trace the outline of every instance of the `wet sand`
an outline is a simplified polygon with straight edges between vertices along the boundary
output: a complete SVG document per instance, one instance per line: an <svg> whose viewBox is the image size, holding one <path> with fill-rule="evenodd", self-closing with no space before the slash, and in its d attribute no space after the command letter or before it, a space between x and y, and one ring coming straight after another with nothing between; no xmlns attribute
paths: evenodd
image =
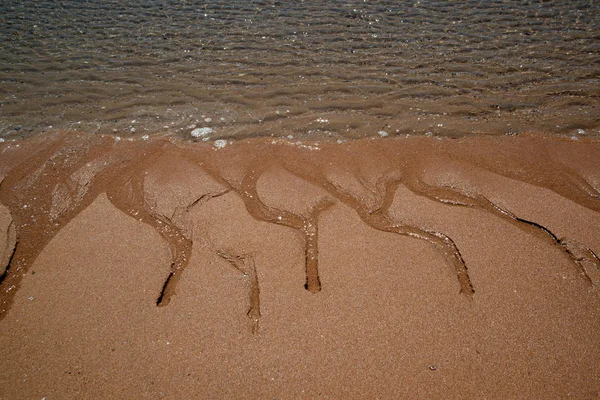
<svg viewBox="0 0 600 400"><path fill-rule="evenodd" d="M458 139L421 137L364 139L340 144L261 138L227 144L223 149L208 143L159 139L127 141L104 135L43 135L19 142L0 144L0 260L9 263L0 285L0 398L423 398L565 398L590 399L600 396L600 142L596 139L571 140L534 134L511 137L485 136Z"/></svg>

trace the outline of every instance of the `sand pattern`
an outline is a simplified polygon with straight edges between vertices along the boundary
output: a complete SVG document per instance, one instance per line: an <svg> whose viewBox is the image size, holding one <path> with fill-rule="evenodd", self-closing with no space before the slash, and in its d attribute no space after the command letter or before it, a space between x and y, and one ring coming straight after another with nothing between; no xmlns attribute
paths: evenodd
<svg viewBox="0 0 600 400"><path fill-rule="evenodd" d="M252 139L218 148L213 144L158 139L133 141L68 133L1 145L0 236L5 268L0 285L0 344L3 348L0 398L72 397L201 398L209 397L376 398L594 398L600 389L597 384L600 269L599 145L595 140L573 141L539 135L465 138L458 140L419 137L357 140L349 143L300 143L278 139Z"/></svg>
<svg viewBox="0 0 600 400"><path fill-rule="evenodd" d="M584 244L568 238L561 238L540 223L521 218L479 193L466 194L456 187L427 184L421 174L428 160L452 159L535 185L545 187L595 212L600 212L600 194L584 177L566 167L554 168L552 173L545 173L547 167L537 162L551 155L535 156L543 139L536 137L522 138L523 143L501 142L513 156L491 164L485 156L486 146L473 153L460 147L416 140L389 147L378 143L367 145L367 151L378 155L366 154L356 159L362 150L332 145L326 150L313 151L297 147L286 141L260 141L250 144L256 149L248 155L238 150L216 150L211 147L160 141L129 143L115 143L113 138L58 135L42 141L37 153L8 172L0 187L0 200L10 211L16 223L8 222L4 260L6 267L0 286L0 318L6 315L23 277L48 242L101 193L105 193L112 204L124 213L152 227L169 246L172 262L163 287L158 293L156 302L160 307L169 304L181 277L190 260L194 237L176 215L232 191L242 199L249 214L257 220L292 228L302 236L305 256L306 290L320 292L318 236L319 215L339 201L355 211L364 223L377 230L424 240L437 248L455 272L462 294L470 298L475 292L466 264L456 243L445 233L426 226L398 221L390 212L398 186L403 185L414 194L454 207L478 208L504 220L533 235L549 245L558 247L590 285L599 285L595 276L600 270L600 261L596 252ZM213 188L198 192L189 204L177 204L171 216L157 209L156 199L166 195L156 188L152 194L145 189L145 180L149 170L169 151L197 166L223 188L215 193ZM274 206L262 201L258 183L265 172L281 170L320 190L306 199L295 199L301 206ZM217 253L248 277L251 283L250 317L254 320L253 332L258 332L258 283L252 256ZM331 156L337 160L335 168L331 168Z"/></svg>

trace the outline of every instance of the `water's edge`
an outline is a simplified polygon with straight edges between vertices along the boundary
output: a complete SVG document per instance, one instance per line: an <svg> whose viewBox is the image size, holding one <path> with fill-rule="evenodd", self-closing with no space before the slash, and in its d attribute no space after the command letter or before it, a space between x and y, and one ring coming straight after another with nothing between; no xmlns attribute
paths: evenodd
<svg viewBox="0 0 600 400"><path fill-rule="evenodd" d="M600 4L591 1L503 2L390 1L304 2L266 1L231 2L214 0L204 2L120 1L55 2L49 1L25 2L10 0L0 6L0 138L26 137L54 129L137 137L147 135L189 137L192 129L210 127L216 140L260 136L343 140L380 134L459 136L478 134L512 135L535 130L560 135L600 135L600 73L600 46L599 42Z"/></svg>

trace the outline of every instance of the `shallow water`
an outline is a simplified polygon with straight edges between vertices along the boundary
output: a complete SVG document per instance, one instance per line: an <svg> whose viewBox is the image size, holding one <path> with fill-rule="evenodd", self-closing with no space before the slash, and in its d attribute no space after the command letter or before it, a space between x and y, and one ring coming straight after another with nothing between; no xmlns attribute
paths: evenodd
<svg viewBox="0 0 600 400"><path fill-rule="evenodd" d="M266 135L342 139L373 135L419 134L457 136L482 133L515 134L531 130L563 135L600 135L600 1L333 1L99 1L36 1L4 0L0 6L0 138L27 136L52 129L71 129L94 133L111 133L123 136L170 135L188 137L195 127L213 127L212 139Z"/></svg>

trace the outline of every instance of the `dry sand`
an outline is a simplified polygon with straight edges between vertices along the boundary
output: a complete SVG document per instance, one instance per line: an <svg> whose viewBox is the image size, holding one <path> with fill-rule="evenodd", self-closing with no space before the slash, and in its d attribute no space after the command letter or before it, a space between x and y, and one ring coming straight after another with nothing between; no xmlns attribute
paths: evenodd
<svg viewBox="0 0 600 400"><path fill-rule="evenodd" d="M443 139L420 137L358 140L346 143L299 144L282 140L254 139L217 149L209 144L159 140L117 141L110 137L67 134L0 145L0 261L10 262L0 285L0 399L124 398L358 398L455 399L560 398L592 399L600 397L600 141L591 139L574 141L537 135Z"/></svg>

